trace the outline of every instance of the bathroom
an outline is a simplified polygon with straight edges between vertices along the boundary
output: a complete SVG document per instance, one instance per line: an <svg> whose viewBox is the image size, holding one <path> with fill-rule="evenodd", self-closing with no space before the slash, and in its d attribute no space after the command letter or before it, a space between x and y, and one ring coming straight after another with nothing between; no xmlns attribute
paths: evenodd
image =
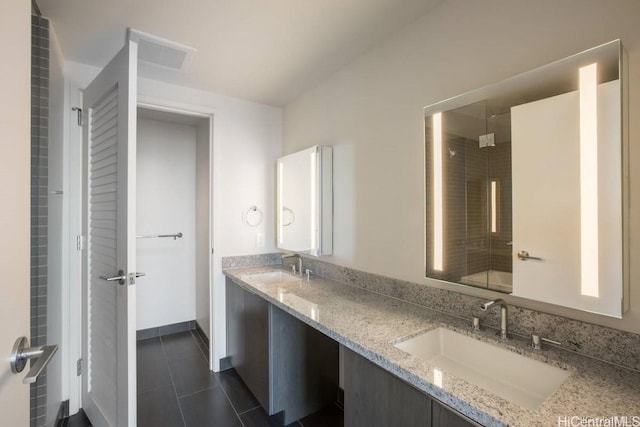
<svg viewBox="0 0 640 427"><path fill-rule="evenodd" d="M366 287L371 295L388 294L391 298L382 302L371 296L371 311L358 312L352 305L353 322L365 335L391 341L406 335L388 336L376 328L386 320L375 316L401 299L418 308L409 335L423 330L415 319L431 316L432 312L454 313L462 319L456 328L470 328L471 316L478 316L486 334L499 330L501 309L480 310L478 303L501 298L507 303L509 332L528 340L533 333L565 344L566 360L583 355L594 370L604 366L622 380L616 387L599 377L599 384L620 394L616 409L632 408L627 412L592 411L570 400L559 416L637 416L638 388L623 379L637 376L640 309L637 257L637 201L635 195L637 151L638 59L640 54L639 5L634 1L507 2L495 0L479 3L454 0L427 2L410 1L385 11L348 1L353 9L314 9L315 17L299 5L289 5L288 19L257 21L262 14L223 8L220 14L236 12L238 29L251 24L265 31L240 34L229 24L212 25L190 7L125 13L108 6L101 12L84 5L38 0L42 15L50 20L50 66L49 169L64 171L59 179L49 176L49 231L62 230L64 245L49 248L49 274L45 315L48 337L35 345L58 344L59 348L49 364L41 410L46 413L46 425L53 425L58 414L74 415L84 406L82 377L75 374L82 352L81 252L76 251L76 237L81 235L81 154L82 128L72 107L83 106L77 90L85 88L123 45L128 26L198 48L186 75L138 64L137 103L212 117L211 288L207 355L213 376L228 371L227 278L231 267L242 268L262 264L299 268L296 257L282 259L278 239L278 159L317 146L332 147L332 249L319 256L302 254L302 274L309 268L311 279ZM479 209L464 224L465 268L450 278L426 278L425 217L425 107L489 85L620 38L628 56L630 176L629 292L624 298L628 306L618 318L551 301L502 293L485 286L461 286L462 277L490 271L512 273L515 286L514 234L508 197L516 193L506 170L472 179L485 191L474 201ZM519 412L498 417L493 409L505 403L478 386L478 397L454 400L458 383L435 388L436 378L418 374L415 383L405 376L405 362L382 366L397 379L429 394L436 401L479 425L513 424ZM488 170L496 149L513 150L499 132L486 125L469 137L449 142L445 157L449 165L481 155ZM305 52L270 49L290 38L277 31L286 25L301 35L342 38L329 50L316 38L314 62L291 64ZM339 328L319 331L357 354L385 358L388 354L370 354L365 336L360 341ZM294 298L290 290L281 296L299 309L296 319L314 327L329 321L325 312ZM191 27L229 31L226 39L219 33L198 45L188 29L173 28L172 14L185 20L190 10ZM493 211L488 209L493 179L500 204L496 232L485 232ZM266 63L305 71L279 80L268 80L274 70ZM247 414L234 412L235 425L251 425L247 418L256 407L246 404ZM494 133L495 146L479 148L479 137ZM555 351L554 344L544 343L542 353L522 352L540 358ZM115 31L106 29L115 14L123 20ZM341 349L338 366L355 360ZM337 383L355 380L343 368ZM186 241L149 241L145 244L180 244ZM211 394L224 385L207 388L211 400L221 396ZM551 412L558 402L550 401L541 405ZM152 229L144 234L185 232ZM17 335L13 330L5 347L11 347ZM198 68L209 54L209 69ZM27 414L29 392L22 391ZM270 303L282 308L276 293ZM370 320L368 324L359 323L359 314ZM372 35L366 43L357 35ZM147 276L135 280L140 288ZM228 63L225 75L219 63ZM586 390L576 388L576 397Z"/></svg>

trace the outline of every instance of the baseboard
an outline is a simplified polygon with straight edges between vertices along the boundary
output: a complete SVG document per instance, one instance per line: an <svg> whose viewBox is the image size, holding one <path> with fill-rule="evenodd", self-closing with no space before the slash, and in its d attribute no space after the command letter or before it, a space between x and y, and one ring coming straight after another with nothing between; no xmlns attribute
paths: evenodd
<svg viewBox="0 0 640 427"><path fill-rule="evenodd" d="M66 425L66 421L69 415L69 400L66 400L61 402L59 410L57 414L56 419L54 425L56 427L65 427Z"/></svg>
<svg viewBox="0 0 640 427"><path fill-rule="evenodd" d="M231 359L228 355L227 357L221 358L219 362L220 370L221 371L227 370L232 368L233 367L231 364Z"/></svg>
<svg viewBox="0 0 640 427"><path fill-rule="evenodd" d="M206 335L201 327L197 321L195 321L195 331L198 336L206 347L208 350L210 344L209 339Z"/></svg>
<svg viewBox="0 0 640 427"><path fill-rule="evenodd" d="M192 321L188 321L156 327L136 331L136 337L137 341L152 338L168 335L176 333L188 331L196 329L197 322L194 320L190 320Z"/></svg>

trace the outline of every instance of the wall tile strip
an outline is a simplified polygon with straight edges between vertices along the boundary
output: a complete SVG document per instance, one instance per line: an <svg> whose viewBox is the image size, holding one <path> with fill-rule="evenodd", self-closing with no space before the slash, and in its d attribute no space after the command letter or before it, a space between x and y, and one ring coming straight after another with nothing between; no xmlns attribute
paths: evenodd
<svg viewBox="0 0 640 427"><path fill-rule="evenodd" d="M282 253L268 253L264 254L241 256L222 257L222 269L249 267L252 266L277 265L282 264Z"/></svg>
<svg viewBox="0 0 640 427"><path fill-rule="evenodd" d="M48 243L48 153L49 87L49 20L32 15L31 82L31 284L31 336L30 341L32 345L45 345L47 340L47 289L48 261L47 257ZM38 381L30 387L30 426L35 427L46 427L46 374L39 377Z"/></svg>
<svg viewBox="0 0 640 427"><path fill-rule="evenodd" d="M525 337L534 333L560 341L566 349L588 356L640 371L640 334L628 332L516 306L509 305L509 326L511 333ZM328 263L312 257L304 256L304 268L310 268L316 275L333 280L420 305L461 318L470 319L472 315L482 317L483 324L499 329L499 311L481 312L480 305L483 299L451 291L365 272ZM290 266L295 260L286 259L283 265Z"/></svg>

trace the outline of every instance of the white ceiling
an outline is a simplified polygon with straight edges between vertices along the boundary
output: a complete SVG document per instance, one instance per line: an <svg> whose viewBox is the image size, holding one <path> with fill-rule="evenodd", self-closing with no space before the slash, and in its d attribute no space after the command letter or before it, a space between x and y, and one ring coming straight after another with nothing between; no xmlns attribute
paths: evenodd
<svg viewBox="0 0 640 427"><path fill-rule="evenodd" d="M66 60L103 67L123 44L127 26L197 48L197 52L186 75L142 68L141 74L200 89L281 107L385 38L433 8L440 0L36 0L43 14L51 20Z"/></svg>

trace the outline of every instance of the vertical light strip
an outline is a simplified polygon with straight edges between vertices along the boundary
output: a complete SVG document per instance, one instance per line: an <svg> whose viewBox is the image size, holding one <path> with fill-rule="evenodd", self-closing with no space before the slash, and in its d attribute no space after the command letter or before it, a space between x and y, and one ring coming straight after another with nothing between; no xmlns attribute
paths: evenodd
<svg viewBox="0 0 640 427"><path fill-rule="evenodd" d="M597 63L579 68L580 146L580 187L581 231L581 294L586 296L599 297L599 292L598 286L599 280L598 215L598 165L597 88Z"/></svg>
<svg viewBox="0 0 640 427"><path fill-rule="evenodd" d="M278 161L278 190L277 195L278 199L277 201L278 223L278 241L280 246L283 242L284 226L284 221L283 214L284 216L283 205L283 196L284 188L283 183L284 165L282 161Z"/></svg>
<svg viewBox="0 0 640 427"><path fill-rule="evenodd" d="M311 248L313 253L316 253L318 248L317 245L317 219L318 215L317 208L317 154L316 150L311 152L310 159L311 165L310 170L311 186L310 191L311 221Z"/></svg>
<svg viewBox="0 0 640 427"><path fill-rule="evenodd" d="M498 229L497 224L497 180L491 180L490 192L491 204L491 233L497 233Z"/></svg>
<svg viewBox="0 0 640 427"><path fill-rule="evenodd" d="M433 269L436 271L443 271L443 195L442 134L442 113L437 113L432 116L433 126L433 220Z"/></svg>

